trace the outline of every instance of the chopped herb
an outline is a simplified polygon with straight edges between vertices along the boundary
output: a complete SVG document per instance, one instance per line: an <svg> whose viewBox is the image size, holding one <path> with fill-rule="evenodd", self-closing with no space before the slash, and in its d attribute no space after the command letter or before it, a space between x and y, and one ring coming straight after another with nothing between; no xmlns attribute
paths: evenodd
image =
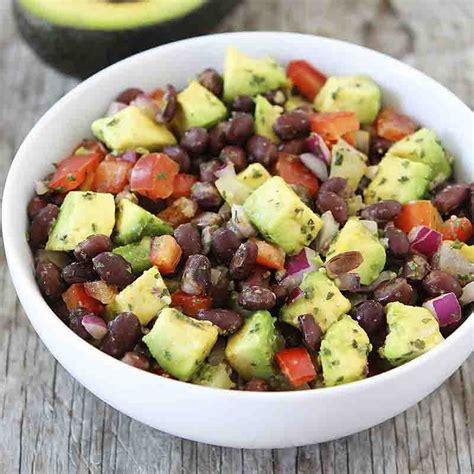
<svg viewBox="0 0 474 474"><path fill-rule="evenodd" d="M402 183L409 181L409 177L407 176L402 176L398 178L398 181Z"/></svg>
<svg viewBox="0 0 474 474"><path fill-rule="evenodd" d="M416 140L415 138L415 143L419 143L423 142L423 138L417 138Z"/></svg>
<svg viewBox="0 0 474 474"><path fill-rule="evenodd" d="M423 318L422 321L422 323L426 324L431 323L431 319L429 318Z"/></svg>
<svg viewBox="0 0 474 474"><path fill-rule="evenodd" d="M55 191L59 193L63 193L65 190L66 189L62 186L57 186L59 187L54 188Z"/></svg>
<svg viewBox="0 0 474 474"><path fill-rule="evenodd" d="M166 172L161 172L156 174L156 179L161 180L167 179L168 175Z"/></svg>
<svg viewBox="0 0 474 474"><path fill-rule="evenodd" d="M411 344L415 346L417 349L421 350L425 349L426 345L424 341L420 339L416 339L416 340L411 342Z"/></svg>
<svg viewBox="0 0 474 474"><path fill-rule="evenodd" d="M334 165L338 166L342 165L344 157L343 156L341 153L336 153L335 156L334 161Z"/></svg>
<svg viewBox="0 0 474 474"><path fill-rule="evenodd" d="M165 349L164 354L165 359L170 360L168 361L172 360L172 355L167 349L166 351Z"/></svg>
<svg viewBox="0 0 474 474"><path fill-rule="evenodd" d="M344 381L344 376L341 376L337 378L336 381L338 383L339 383Z"/></svg>
<svg viewBox="0 0 474 474"><path fill-rule="evenodd" d="M356 349L358 348L358 344L356 340L354 338L352 341L352 346L355 350Z"/></svg>
<svg viewBox="0 0 474 474"><path fill-rule="evenodd" d="M83 196L84 199L88 200L92 200L94 196L92 192L85 192Z"/></svg>
<svg viewBox="0 0 474 474"><path fill-rule="evenodd" d="M380 179L379 184L380 185L384 185L382 184L386 183L387 179L384 177Z"/></svg>
<svg viewBox="0 0 474 474"><path fill-rule="evenodd" d="M326 348L323 348L321 351L322 355L326 356L330 356L331 354L331 353L330 349Z"/></svg>
<svg viewBox="0 0 474 474"><path fill-rule="evenodd" d="M402 166L405 168L408 168L410 164L411 163L407 160L406 160L402 162Z"/></svg>
<svg viewBox="0 0 474 474"><path fill-rule="evenodd" d="M458 240L457 240L453 242L452 247L453 249L457 249L458 250L462 248L463 246L463 242L462 242Z"/></svg>
<svg viewBox="0 0 474 474"><path fill-rule="evenodd" d="M334 292L329 291L326 296L326 300L329 300L333 298L335 294Z"/></svg>
<svg viewBox="0 0 474 474"><path fill-rule="evenodd" d="M119 124L119 119L116 117L112 118L106 125L106 126L111 127L115 126L118 122Z"/></svg>
<svg viewBox="0 0 474 474"><path fill-rule="evenodd" d="M97 225L94 223L92 223L91 226L93 232L95 233L97 230Z"/></svg>
<svg viewBox="0 0 474 474"><path fill-rule="evenodd" d="M65 178L69 181L76 181L76 177L73 175L67 175L67 178Z"/></svg>
<svg viewBox="0 0 474 474"><path fill-rule="evenodd" d="M252 176L255 179L261 178L263 175L260 171L256 170L254 170Z"/></svg>
<svg viewBox="0 0 474 474"><path fill-rule="evenodd" d="M333 366L337 366L340 365L340 360L334 359L336 360L333 360L329 363Z"/></svg>

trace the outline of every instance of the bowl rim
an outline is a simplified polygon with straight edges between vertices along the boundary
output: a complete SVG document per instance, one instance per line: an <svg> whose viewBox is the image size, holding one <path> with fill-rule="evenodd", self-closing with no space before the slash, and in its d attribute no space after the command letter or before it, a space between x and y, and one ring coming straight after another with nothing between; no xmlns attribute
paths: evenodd
<svg viewBox="0 0 474 474"><path fill-rule="evenodd" d="M21 175L22 157L28 145L55 116L59 110L91 87L104 76L113 75L114 71L154 53L155 51L172 49L177 45L183 45L212 40L235 39L236 44L240 38L251 36L258 38L278 36L284 36L288 38L309 38L329 45L333 44L362 52L380 58L406 73L429 84L443 94L449 97L453 104L473 119L474 113L450 90L417 69L385 54L353 43L321 36L300 33L269 31L243 31L199 36L182 40L152 48L122 60L100 71L79 84L52 105L35 124L24 139L17 151L10 167L5 184L2 203L2 228L6 258L16 292L26 314L32 325L26 306L36 305L38 314L58 337L66 338L73 351L91 351L90 356L103 366L108 366L127 371L124 375L139 377L150 385L172 389L181 385L197 395L212 392L228 397L250 400L254 397L264 397L275 401L288 398L302 400L311 397L324 398L358 390L366 390L407 373L416 371L429 360L449 350L470 331L474 330L474 318L471 313L461 326L436 347L407 363L371 377L349 383L331 387L322 387L317 389L274 392L257 392L237 390L228 390L198 385L164 377L138 369L110 356L83 340L74 333L56 316L40 293L37 285L28 281L28 273L31 277L31 268L23 261L19 266L21 241L12 231L10 226L15 220L11 204L14 199L15 181ZM58 361L53 350L48 348Z"/></svg>

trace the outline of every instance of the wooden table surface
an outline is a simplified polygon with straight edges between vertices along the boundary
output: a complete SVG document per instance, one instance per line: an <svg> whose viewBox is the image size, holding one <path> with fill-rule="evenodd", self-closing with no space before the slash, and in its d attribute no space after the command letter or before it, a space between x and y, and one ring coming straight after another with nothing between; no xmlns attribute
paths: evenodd
<svg viewBox="0 0 474 474"><path fill-rule="evenodd" d="M128 473L168 472L231 473L235 472L362 473L469 473L473 472L474 438L472 429L474 376L474 356L434 393L406 412L370 430L332 442L300 448L277 450L247 450L227 449L186 441L151 429L121 414L97 399L67 374L48 352L30 326L17 300L7 269L3 249L0 245L0 473L28 472L49 473L83 472ZM473 83L474 63L474 2L469 0L269 0L249 0L236 10L220 27L218 31L259 30L298 31L343 39L382 50L419 68L443 83L472 107L474 103ZM30 128L52 104L75 85L76 81L62 76L41 64L20 40L15 30L7 0L0 0L0 179L2 185L15 151Z"/></svg>

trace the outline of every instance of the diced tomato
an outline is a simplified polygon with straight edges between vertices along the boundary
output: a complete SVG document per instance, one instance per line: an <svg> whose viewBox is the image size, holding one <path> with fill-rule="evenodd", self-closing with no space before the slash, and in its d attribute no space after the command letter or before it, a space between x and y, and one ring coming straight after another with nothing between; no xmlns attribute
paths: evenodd
<svg viewBox="0 0 474 474"><path fill-rule="evenodd" d="M284 251L280 248L272 244L259 240L255 240L258 249L256 263L265 267L274 269L279 270L283 270L285 267L285 255Z"/></svg>
<svg viewBox="0 0 474 474"><path fill-rule="evenodd" d="M84 308L98 315L102 314L104 310L104 306L97 300L91 297L86 291L83 284L75 283L70 286L62 295L62 298L67 307L69 311L76 309L80 307Z"/></svg>
<svg viewBox="0 0 474 474"><path fill-rule="evenodd" d="M410 202L402 206L402 211L394 221L395 226L407 233L414 227L420 225L424 225L435 230L441 230L443 226L443 222L438 211L429 200L419 200Z"/></svg>
<svg viewBox="0 0 474 474"><path fill-rule="evenodd" d="M139 159L133 168L130 181L131 189L151 199L166 198L172 195L174 180L179 171L179 165L165 154L159 153L152 153L143 156Z"/></svg>
<svg viewBox="0 0 474 474"><path fill-rule="evenodd" d="M104 304L108 304L112 303L115 298L117 294L117 289L101 280L97 280L84 283L84 289L87 294L94 299L99 301Z"/></svg>
<svg viewBox="0 0 474 474"><path fill-rule="evenodd" d="M86 174L86 178L85 179L82 183L77 189L81 191L89 191L93 190L95 177L95 171L91 171Z"/></svg>
<svg viewBox="0 0 474 474"><path fill-rule="evenodd" d="M132 168L134 164L120 159L107 157L106 160L102 161L96 169L94 183L94 190L98 192L111 193L115 194L121 192L129 182L129 172Z"/></svg>
<svg viewBox="0 0 474 474"><path fill-rule="evenodd" d="M158 88L154 90L149 94L149 97L158 103L161 103L162 100L164 95L164 90L159 88Z"/></svg>
<svg viewBox="0 0 474 474"><path fill-rule="evenodd" d="M181 197L173 202L166 208L158 214L158 217L174 227L176 227L180 225L191 221L191 220L196 214L197 210L197 206L196 202L186 197Z"/></svg>
<svg viewBox="0 0 474 474"><path fill-rule="evenodd" d="M183 173L180 173L175 176L174 180L173 191L171 197L176 199L180 197L189 197L191 194L191 189L194 183L198 181L196 177L192 175Z"/></svg>
<svg viewBox="0 0 474 474"><path fill-rule="evenodd" d="M295 60L289 62L287 69L287 75L301 94L311 101L313 101L319 91L326 81L327 77L305 60Z"/></svg>
<svg viewBox="0 0 474 474"><path fill-rule="evenodd" d="M289 380L293 386L297 387L316 379L317 375L314 365L308 352L305 348L299 347L295 347L282 350L276 353L275 358L282 372Z"/></svg>
<svg viewBox="0 0 474 474"><path fill-rule="evenodd" d="M383 109L379 114L376 120L376 131L379 136L388 140L395 141L401 140L402 138L415 132L417 128L417 124L408 116L398 113L390 107Z"/></svg>
<svg viewBox="0 0 474 474"><path fill-rule="evenodd" d="M445 222L441 229L441 231L445 240L457 240L463 242L469 240L473 233L473 228L472 224L468 218L464 217L458 217L453 215L452 217Z"/></svg>
<svg viewBox="0 0 474 474"><path fill-rule="evenodd" d="M93 172L97 167L104 156L100 153L93 153L86 155L73 155L63 160L59 163L53 176L49 184L50 188L58 192L66 192L77 188L86 180L87 174Z"/></svg>
<svg viewBox="0 0 474 474"><path fill-rule="evenodd" d="M181 248L173 237L169 235L161 235L163 236L154 237L151 244L150 255L150 259L153 265L157 266L160 273L165 274L174 273L182 255L182 250Z"/></svg>
<svg viewBox="0 0 474 474"><path fill-rule="evenodd" d="M330 112L310 114L310 121L312 131L322 136L325 141L329 143L336 141L341 137L349 132L359 130L360 126L359 120L354 112L346 111L339 112Z"/></svg>
<svg viewBox="0 0 474 474"><path fill-rule="evenodd" d="M342 136L343 139L352 146L355 146L356 142L356 139L355 135L356 131L352 131L347 133Z"/></svg>
<svg viewBox="0 0 474 474"><path fill-rule="evenodd" d="M182 309L184 313L190 316L195 316L199 310L204 309L210 309L212 306L212 300L210 297L202 295L201 296L191 295L181 291L177 291L171 294L172 306L178 306Z"/></svg>
<svg viewBox="0 0 474 474"><path fill-rule="evenodd" d="M286 153L280 152L278 156L278 160L276 164L276 173L284 179L288 184L301 185L305 186L311 195L315 195L319 188L319 182L315 175L302 163L297 155L293 155Z"/></svg>
<svg viewBox="0 0 474 474"><path fill-rule="evenodd" d="M98 153L103 157L106 155L107 151L103 144L99 141L95 140L83 140L74 150L73 155L88 155L94 153Z"/></svg>

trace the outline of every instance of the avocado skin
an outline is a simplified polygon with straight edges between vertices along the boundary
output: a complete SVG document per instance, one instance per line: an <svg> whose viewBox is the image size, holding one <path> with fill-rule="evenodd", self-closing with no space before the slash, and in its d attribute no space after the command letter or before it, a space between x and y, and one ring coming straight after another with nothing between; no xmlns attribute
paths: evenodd
<svg viewBox="0 0 474 474"><path fill-rule="evenodd" d="M23 8L14 0L13 9L18 29L22 37L38 56L45 62L61 72L81 79L85 79L100 70L122 59L144 50L181 39L202 35L213 29L241 0L210 0L200 7L186 15L176 19L154 25L137 28L113 31L87 30L53 25L42 19L35 17Z"/></svg>

